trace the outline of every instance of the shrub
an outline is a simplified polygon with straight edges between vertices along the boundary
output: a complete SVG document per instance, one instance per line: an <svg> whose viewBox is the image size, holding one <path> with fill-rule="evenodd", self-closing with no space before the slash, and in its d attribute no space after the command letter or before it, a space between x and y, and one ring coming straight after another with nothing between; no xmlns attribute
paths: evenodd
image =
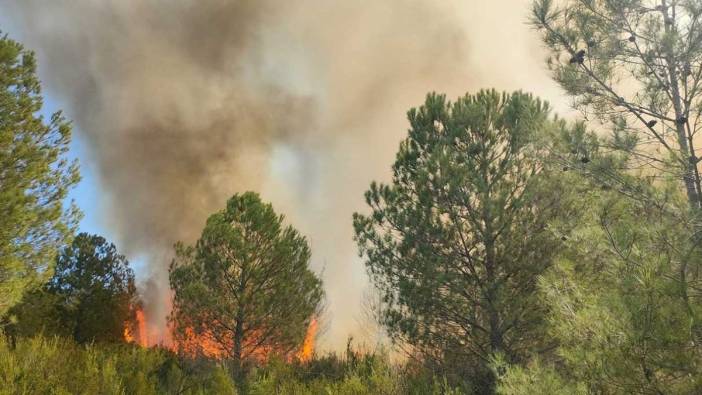
<svg viewBox="0 0 702 395"><path fill-rule="evenodd" d="M235 394L233 383L224 370L210 361L193 361L181 360L168 350L156 348L141 348L131 345L78 345L68 339L53 337L18 338L13 345L5 336L0 336L0 389L0 393L32 394L39 393L70 394L151 394L168 393L195 394Z"/></svg>

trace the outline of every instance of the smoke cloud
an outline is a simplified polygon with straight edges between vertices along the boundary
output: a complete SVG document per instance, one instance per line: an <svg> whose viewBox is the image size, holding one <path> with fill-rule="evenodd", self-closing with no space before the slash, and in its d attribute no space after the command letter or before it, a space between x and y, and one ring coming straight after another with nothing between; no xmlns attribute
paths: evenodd
<svg viewBox="0 0 702 395"><path fill-rule="evenodd" d="M103 208L103 220L126 255L147 257L148 272L143 275L151 324L163 327L168 309L167 269L175 240L195 241L209 213L222 208L229 195L250 189L258 191L312 241L313 268L323 275L327 293L328 329L322 345L332 349L343 347L348 335L357 334L363 294L367 286L365 271L352 240L351 213L364 210L363 193L371 180L389 180L392 159L406 131L405 112L411 107L421 104L427 91L440 91L455 96L484 87L529 90L561 104L563 100L544 69L539 42L527 25L528 0L473 1L389 0L384 1L268 0L145 1L141 0L0 0L2 28L39 53L40 71L46 85L73 120L97 170L104 196L95 196Z"/></svg>

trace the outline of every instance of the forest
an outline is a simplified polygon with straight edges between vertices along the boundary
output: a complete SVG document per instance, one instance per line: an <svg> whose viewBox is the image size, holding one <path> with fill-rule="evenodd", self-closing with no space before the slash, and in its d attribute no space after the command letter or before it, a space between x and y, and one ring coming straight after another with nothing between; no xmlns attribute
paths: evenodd
<svg viewBox="0 0 702 395"><path fill-rule="evenodd" d="M82 169L70 153L74 124L61 110L47 116L36 52L8 34L0 34L0 394L489 394L702 394L702 202L698 132L702 131L702 0L532 0L525 20L549 55L544 66L567 98L575 116L560 116L548 102L527 91L472 90L455 99L434 91L406 111L405 132L386 168L387 180L366 182L365 195L355 197L364 209L343 214L351 219L354 246L374 291L367 312L386 341L371 348L349 335L342 350L320 350L316 346L327 313L325 280L311 264L315 244L259 191L234 190L205 216L194 240L172 240L167 266L168 306L166 330L156 338L146 317L150 295L139 282L135 267L113 241L80 229L82 210L69 195L80 182ZM142 199L126 190L118 199Z"/></svg>

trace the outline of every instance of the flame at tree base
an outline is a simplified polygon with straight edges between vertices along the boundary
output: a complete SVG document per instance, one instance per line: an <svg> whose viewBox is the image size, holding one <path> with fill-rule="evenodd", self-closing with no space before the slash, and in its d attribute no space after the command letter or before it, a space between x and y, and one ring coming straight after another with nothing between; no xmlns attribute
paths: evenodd
<svg viewBox="0 0 702 395"><path fill-rule="evenodd" d="M222 344L216 340L207 332L198 334L191 328L186 328L180 339L176 340L169 333L162 336L147 328L147 321L143 309L139 308L135 314L135 323L125 324L124 333L124 340L128 343L133 343L143 347L161 346L175 352L181 352L190 357L204 356L208 358L219 359L224 359L229 356L229 350L231 350L231 344ZM312 318L310 322L304 339L299 351L290 356L290 359L295 358L302 362L308 362L314 355L315 342L318 326L317 318ZM253 358L264 362L270 354L275 354L274 350L264 349ZM167 340L158 342L158 338Z"/></svg>

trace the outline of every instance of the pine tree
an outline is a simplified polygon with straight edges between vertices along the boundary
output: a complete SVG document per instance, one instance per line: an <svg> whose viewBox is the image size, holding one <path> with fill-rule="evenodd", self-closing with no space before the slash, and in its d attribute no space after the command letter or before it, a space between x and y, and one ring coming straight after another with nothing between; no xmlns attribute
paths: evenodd
<svg viewBox="0 0 702 395"><path fill-rule="evenodd" d="M512 363L523 362L529 354L544 352L550 345L542 333L543 310L535 297L536 280L550 265L561 239L547 228L547 222L569 205L559 194L559 185L550 182L552 169L545 169L540 158L546 155L538 138L540 131L564 128L564 122L550 120L548 104L523 93L501 94L494 91L482 91L450 103L442 95L430 94L423 106L409 111L410 130L397 155L391 184L372 184L365 196L372 213L354 215L355 236L371 277L383 296L382 320L390 335L397 342L407 344L430 361L434 360L447 374L456 373L475 380L475 385L484 391L491 387L492 375L486 367L492 355L502 354Z"/></svg>
<svg viewBox="0 0 702 395"><path fill-rule="evenodd" d="M702 392L702 328L699 323L702 316L702 308L699 303L701 285L699 280L688 273L690 266L697 270L701 256L697 247L688 236L692 223L670 215L665 207L628 198L613 190L603 191L587 178L571 174L585 192L580 194L583 210L570 218L562 218L557 228L564 227L570 229L569 237L558 255L557 263L542 276L539 287L544 301L549 308L549 334L558 344L555 359L548 362L533 360L528 368L510 367L500 386L505 394L527 393L519 389L528 382L534 392L538 393L555 381L569 388L587 389L587 393L630 394L689 394ZM660 199L681 207L688 205L687 197L679 189L677 180L670 180L665 187L655 187Z"/></svg>
<svg viewBox="0 0 702 395"><path fill-rule="evenodd" d="M612 138L605 143L612 149L625 151L633 156L628 168L645 168L652 175L672 174L680 179L685 189L690 206L697 211L702 205L702 195L696 137L701 128L702 100L702 30L700 23L702 4L698 1L654 0L568 0L557 7L552 0L538 0L534 2L532 22L542 34L543 40L552 53L548 63L552 70L554 77L574 99L575 107L581 110L588 119L599 122L613 131Z"/></svg>
<svg viewBox="0 0 702 395"><path fill-rule="evenodd" d="M255 192L234 195L228 202L225 209L210 216L195 246L176 245L176 257L170 268L170 280L174 295L174 305L171 319L180 343L187 346L189 338L194 336L204 340L195 345L210 345L208 349L198 350L209 356L232 359L240 368L247 362L273 354L290 355L302 342L311 319L318 313L323 296L322 282L309 268L310 250L306 239L290 226L283 227L283 216L276 215L271 205L263 203Z"/></svg>
<svg viewBox="0 0 702 395"><path fill-rule="evenodd" d="M574 104L596 128L613 131L600 138L584 133L562 146L551 146L561 159L568 159L569 153L579 151L583 145L601 159L579 168L574 183L583 186L583 211L572 218L561 218L575 234L566 250L559 255L558 264L544 276L540 287L550 311L551 334L559 341L559 362L549 367L536 363L526 376L516 367L504 382L533 375L531 382L551 380L555 372L571 384L595 393L700 393L701 332L699 300L700 294L700 195L699 159L695 146L702 106L699 90L702 76L702 32L699 26L702 4L698 1L570 0L557 7L549 0L534 1L533 21L552 53L549 63L556 79L574 99ZM597 149L611 154L596 154Z"/></svg>
<svg viewBox="0 0 702 395"><path fill-rule="evenodd" d="M125 257L117 252L115 245L100 236L80 233L69 247L62 249L56 261L55 273L46 286L46 293L54 301L60 327L59 334L65 334L81 344L94 341L115 343L124 342L124 328L135 324L135 308L140 304L136 288L134 273Z"/></svg>
<svg viewBox="0 0 702 395"><path fill-rule="evenodd" d="M48 121L39 115L42 105L40 83L36 75L36 63L34 54L6 36L0 36L0 316L4 315L11 307L19 301L26 290L39 286L51 276L54 259L59 248L69 242L79 214L75 206L64 208L64 201L70 188L79 181L77 165L66 158L71 136L71 127L59 112L53 114Z"/></svg>

